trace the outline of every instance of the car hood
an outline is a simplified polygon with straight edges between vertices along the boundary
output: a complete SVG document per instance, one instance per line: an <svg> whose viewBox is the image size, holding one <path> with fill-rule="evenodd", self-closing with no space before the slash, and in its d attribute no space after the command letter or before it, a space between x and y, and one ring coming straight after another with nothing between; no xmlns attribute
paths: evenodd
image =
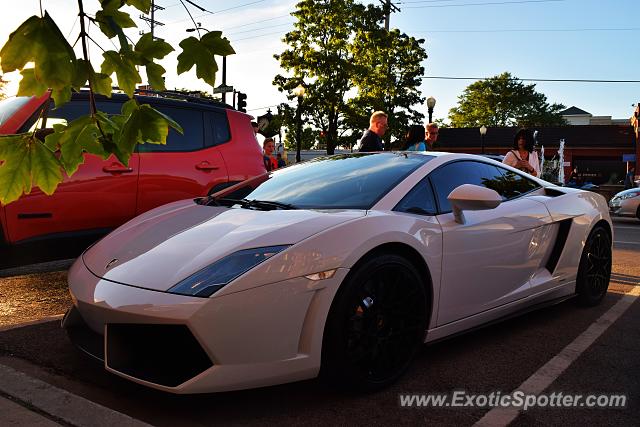
<svg viewBox="0 0 640 427"><path fill-rule="evenodd" d="M111 281L143 288L165 291L185 278L223 257L238 250L267 246L294 244L310 236L333 226L365 215L366 211L350 210L282 210L262 211L237 208L214 207L199 205L190 200L173 203L148 212L130 221L117 229L86 251L82 256L84 264L94 275Z"/></svg>
<svg viewBox="0 0 640 427"><path fill-rule="evenodd" d="M635 187L637 188L633 188L625 190L624 190L616 194L613 198L618 198L622 196L626 195L630 193L635 193L640 192L640 187Z"/></svg>

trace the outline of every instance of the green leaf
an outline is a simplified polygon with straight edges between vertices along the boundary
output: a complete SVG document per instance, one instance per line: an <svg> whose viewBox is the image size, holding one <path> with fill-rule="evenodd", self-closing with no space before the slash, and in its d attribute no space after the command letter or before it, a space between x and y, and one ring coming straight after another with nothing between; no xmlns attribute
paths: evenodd
<svg viewBox="0 0 640 427"><path fill-rule="evenodd" d="M101 67L102 73L109 76L115 72L117 77L119 87L130 97L132 97L135 90L136 83L141 83L142 81L134 63L128 58L115 51L108 51L103 54L104 60Z"/></svg>
<svg viewBox="0 0 640 427"><path fill-rule="evenodd" d="M124 28L132 28L137 26L131 18L129 14L118 10L109 8L110 9L104 9L96 13L96 20L101 30L108 38L112 38L118 35L119 32ZM110 2L112 5L114 2Z"/></svg>
<svg viewBox="0 0 640 427"><path fill-rule="evenodd" d="M23 69L21 72L22 78L20 82L17 95L20 96L40 96L45 93L49 88L41 82L36 79L33 67L28 69Z"/></svg>
<svg viewBox="0 0 640 427"><path fill-rule="evenodd" d="M165 83L163 77L162 77L166 70L160 65L151 62L146 65L146 70L149 83L155 90L165 91Z"/></svg>
<svg viewBox="0 0 640 427"><path fill-rule="evenodd" d="M212 54L216 55L225 56L231 55L236 53L234 49L232 48L228 39L221 36L222 32L220 31L212 31L204 35L201 40L210 50Z"/></svg>
<svg viewBox="0 0 640 427"><path fill-rule="evenodd" d="M54 153L43 144L36 140L33 140L29 147L32 182L34 186L38 186L46 195L52 195L63 178L60 168L60 164Z"/></svg>
<svg viewBox="0 0 640 427"><path fill-rule="evenodd" d="M145 33L136 44L134 51L142 56L146 62L150 62L154 59L161 59L174 50L172 46L165 42L160 40L153 40L150 33ZM146 66L146 63L141 64Z"/></svg>
<svg viewBox="0 0 640 427"><path fill-rule="evenodd" d="M146 14L148 14L150 10L151 4L151 0L125 0L125 4L127 4L136 8Z"/></svg>
<svg viewBox="0 0 640 427"><path fill-rule="evenodd" d="M0 161L4 162L0 167L0 203L5 205L18 199L24 193L30 193L31 189L31 159L29 153L29 148L27 142L29 139L28 135L20 134L21 135L0 136Z"/></svg>
<svg viewBox="0 0 640 427"><path fill-rule="evenodd" d="M59 147L61 152L60 161L69 176L73 175L84 161L83 151L106 158L108 155L98 140L100 132L94 120L91 116L83 116L73 121L66 126L54 128L56 133L49 135L45 138L45 143L50 149L54 144Z"/></svg>
<svg viewBox="0 0 640 427"><path fill-rule="evenodd" d="M215 75L218 69L217 64L209 47L194 37L190 37L180 42L180 46L184 50L178 57L177 73L181 74L191 69L195 64L197 77L202 79L211 86L215 86Z"/></svg>
<svg viewBox="0 0 640 427"><path fill-rule="evenodd" d="M54 89L54 98L58 106L63 104L75 78L76 60L75 54L56 24L46 12L45 16L41 18L34 16L25 21L19 28L10 35L8 40L0 51L1 66L4 72L14 71L23 68L29 61L34 63L33 79L37 81L37 85L31 81L30 87L37 88L44 86Z"/></svg>
<svg viewBox="0 0 640 427"><path fill-rule="evenodd" d="M92 84L93 89L96 93L104 95L110 98L112 93L112 80L110 76L102 73L93 73Z"/></svg>
<svg viewBox="0 0 640 427"><path fill-rule="evenodd" d="M54 99L56 107L57 108L62 105L71 100L71 86L66 86L59 89L53 89L52 92L51 97Z"/></svg>
<svg viewBox="0 0 640 427"><path fill-rule="evenodd" d="M29 62L32 61L33 57L31 50L26 48L34 37L34 33L38 31L41 18L36 16L32 16L20 25L14 32L10 34L8 40L0 51L0 61L2 70L6 73L21 69Z"/></svg>

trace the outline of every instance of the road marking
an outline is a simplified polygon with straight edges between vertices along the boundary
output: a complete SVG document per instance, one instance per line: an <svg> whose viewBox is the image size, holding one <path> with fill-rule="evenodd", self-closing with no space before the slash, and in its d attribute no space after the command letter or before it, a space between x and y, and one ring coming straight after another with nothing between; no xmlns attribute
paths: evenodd
<svg viewBox="0 0 640 427"><path fill-rule="evenodd" d="M617 229L626 229L639 230L640 232L640 226L635 227L633 226L622 226L614 225L614 230Z"/></svg>
<svg viewBox="0 0 640 427"><path fill-rule="evenodd" d="M58 315L47 316L47 317L36 320L24 322L23 323L4 326L0 326L0 332L16 329L29 326L35 325L52 321L61 319L65 314L56 314Z"/></svg>
<svg viewBox="0 0 640 427"><path fill-rule="evenodd" d="M614 243L624 244L639 245L640 245L640 242L621 241L615 240L614 239Z"/></svg>
<svg viewBox="0 0 640 427"><path fill-rule="evenodd" d="M74 426L114 427L150 427L150 425L81 397L58 388L45 382L27 375L10 367L0 364L0 392L15 399L28 408L34 408L39 412L46 414L52 418Z"/></svg>
<svg viewBox="0 0 640 427"><path fill-rule="evenodd" d="M539 369L513 391L521 391L528 395L537 395L541 393L547 388L587 349L632 305L640 294L640 287L635 287L622 296L619 301L598 319L587 329L557 355ZM495 407L488 412L473 426L484 427L507 426L517 418L520 412L518 408L509 408Z"/></svg>

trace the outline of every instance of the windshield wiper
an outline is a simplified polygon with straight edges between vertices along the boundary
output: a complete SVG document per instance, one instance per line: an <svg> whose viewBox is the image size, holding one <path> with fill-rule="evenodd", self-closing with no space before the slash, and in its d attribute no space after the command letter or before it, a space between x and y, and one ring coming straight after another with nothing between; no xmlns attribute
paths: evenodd
<svg viewBox="0 0 640 427"><path fill-rule="evenodd" d="M252 200L244 199L220 198L216 201L226 202L230 202L241 205L244 208L254 208L258 209L267 210L283 209L285 210L298 209L295 205L274 201L260 200L254 199Z"/></svg>

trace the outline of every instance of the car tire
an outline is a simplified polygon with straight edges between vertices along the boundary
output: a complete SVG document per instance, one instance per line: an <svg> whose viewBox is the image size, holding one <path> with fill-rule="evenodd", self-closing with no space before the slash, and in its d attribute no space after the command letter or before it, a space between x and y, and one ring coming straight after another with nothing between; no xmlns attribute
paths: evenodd
<svg viewBox="0 0 640 427"><path fill-rule="evenodd" d="M422 345L427 327L428 309L426 287L423 279L416 268L404 258L393 254L381 254L366 260L356 267L342 285L331 307L326 325L323 343L321 376L334 385L345 388L370 391L385 387L398 379L406 370Z"/></svg>
<svg viewBox="0 0 640 427"><path fill-rule="evenodd" d="M610 279L612 263L612 257L611 238L607 230L602 226L596 226L591 232L584 246L579 265L576 282L576 289L578 296L578 301L581 305L588 306L594 306L600 303L606 294Z"/></svg>
<svg viewBox="0 0 640 427"><path fill-rule="evenodd" d="M639 205L636 212L636 217L639 221L640 219L640 205Z"/></svg>

